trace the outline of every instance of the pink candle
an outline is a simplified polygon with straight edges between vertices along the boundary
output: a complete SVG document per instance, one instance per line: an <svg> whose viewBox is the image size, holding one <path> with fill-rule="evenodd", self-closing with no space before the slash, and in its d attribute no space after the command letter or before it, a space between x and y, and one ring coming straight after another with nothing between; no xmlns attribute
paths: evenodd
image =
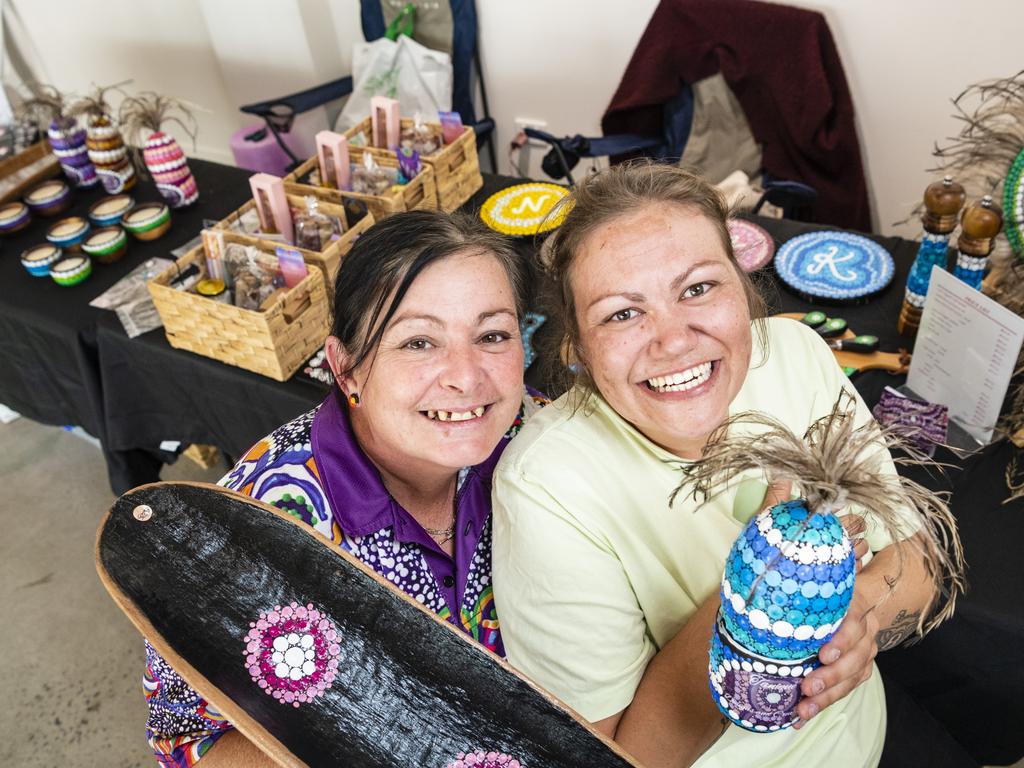
<svg viewBox="0 0 1024 768"><path fill-rule="evenodd" d="M264 173L258 173L250 177L250 184L263 231L269 233L277 233L283 235L288 243L294 243L294 232L291 214L282 179L273 175Z"/></svg>
<svg viewBox="0 0 1024 768"><path fill-rule="evenodd" d="M350 162L346 139L344 135L329 131L321 131L315 135L320 174L321 185L337 189L348 189L350 182Z"/></svg>
<svg viewBox="0 0 1024 768"><path fill-rule="evenodd" d="M400 143L400 121L399 104L397 100L381 96L372 96L371 101L372 142L374 147L396 151Z"/></svg>

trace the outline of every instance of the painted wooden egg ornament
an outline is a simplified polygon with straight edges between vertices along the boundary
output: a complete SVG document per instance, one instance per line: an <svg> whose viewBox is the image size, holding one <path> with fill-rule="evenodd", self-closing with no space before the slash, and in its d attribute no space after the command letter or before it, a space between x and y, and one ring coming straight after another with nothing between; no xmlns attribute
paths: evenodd
<svg viewBox="0 0 1024 768"><path fill-rule="evenodd" d="M850 507L869 516L891 542L899 541L914 532L920 547L915 551L941 599L918 624L917 637L949 618L964 584L964 560L954 518L945 501L927 489L883 467L890 460L886 449L907 443L869 418L859 417L857 396L844 389L839 393L831 411L812 422L801 437L767 413L751 411L731 416L710 435L699 460L683 468L684 479L671 498L685 489L696 499L717 494L732 480L756 471L771 483L796 484L803 498L775 504L754 517L742 530L725 558L718 611L709 649L709 688L716 705L731 722L752 732L775 732L795 724L803 678L820 665L818 653L840 628L851 605L856 579L856 556L853 543L834 512ZM925 459L903 458L906 463L927 464Z"/></svg>
<svg viewBox="0 0 1024 768"><path fill-rule="evenodd" d="M773 506L752 519L734 544L726 560L721 587L721 606L710 650L709 681L718 708L736 724L751 731L775 731L793 724L798 719L795 713L803 677L819 665L818 651L837 631L850 605L855 578L855 558L851 541L834 513L810 513L806 500L800 499Z"/></svg>

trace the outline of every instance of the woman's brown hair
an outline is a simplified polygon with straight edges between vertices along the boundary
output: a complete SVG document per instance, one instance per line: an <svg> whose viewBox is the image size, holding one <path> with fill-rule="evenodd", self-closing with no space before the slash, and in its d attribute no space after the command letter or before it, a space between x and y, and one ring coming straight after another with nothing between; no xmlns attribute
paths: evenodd
<svg viewBox="0 0 1024 768"><path fill-rule="evenodd" d="M565 218L542 249L542 265L550 279L554 293L548 311L562 328L563 349L569 352L566 363L576 363L573 382L552 382L552 388L561 389L567 383L575 385L588 395L594 391L594 383L581 352L579 327L570 275L579 250L590 235L605 223L651 204L674 204L696 212L706 218L715 226L730 262L736 271L746 296L750 315L763 349L767 352L767 340L763 320L766 314L766 304L751 278L737 263L727 225L730 210L722 194L703 178L679 167L644 160L626 163L598 172L577 185L549 216Z"/></svg>

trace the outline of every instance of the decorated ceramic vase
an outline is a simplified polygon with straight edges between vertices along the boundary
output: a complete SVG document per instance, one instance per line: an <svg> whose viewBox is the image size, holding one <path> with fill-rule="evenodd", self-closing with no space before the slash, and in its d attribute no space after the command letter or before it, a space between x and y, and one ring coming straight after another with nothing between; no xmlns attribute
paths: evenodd
<svg viewBox="0 0 1024 768"><path fill-rule="evenodd" d="M55 120L49 125L48 134L50 144L66 176L75 188L92 188L100 181L89 155L86 143L86 131L72 121L60 122Z"/></svg>
<svg viewBox="0 0 1024 768"><path fill-rule="evenodd" d="M855 558L852 543L834 514L811 514L802 498L772 507L751 520L733 546L727 558L721 586L721 606L710 646L709 681L714 699L722 713L741 728L760 732L779 731L797 721L795 708L801 697L800 687L803 677L819 665L818 651L838 629L850 605L855 579Z"/></svg>
<svg viewBox="0 0 1024 768"><path fill-rule="evenodd" d="M132 189L136 182L136 175L120 132L106 116L91 118L88 126L86 143L89 158L95 167L102 183L107 192L113 195Z"/></svg>
<svg viewBox="0 0 1024 768"><path fill-rule="evenodd" d="M173 210L190 205L198 199L198 188L188 165L187 160L177 141L169 135L159 131L152 134L145 143L143 153L144 161L160 192Z"/></svg>

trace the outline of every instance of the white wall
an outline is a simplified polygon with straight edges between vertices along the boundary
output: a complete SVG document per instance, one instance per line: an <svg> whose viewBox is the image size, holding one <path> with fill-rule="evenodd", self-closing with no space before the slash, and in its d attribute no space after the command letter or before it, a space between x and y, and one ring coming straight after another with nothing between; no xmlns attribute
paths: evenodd
<svg viewBox="0 0 1024 768"><path fill-rule="evenodd" d="M40 80L67 92L86 93L94 83L106 85L129 79L134 80L127 88L133 91L153 90L186 99L210 111L197 114L200 125L197 148L193 151L186 136L177 135L187 153L231 163L227 137L240 125L234 110L223 108L232 101L197 2L159 2L155 0L107 0L94 6L71 0L8 0L20 17L29 38L18 43L37 52Z"/></svg>
<svg viewBox="0 0 1024 768"><path fill-rule="evenodd" d="M236 110L240 104L298 90L346 74L352 45L360 38L357 0L108 0L98 13L74 0L7 0L14 3L44 63L44 78L66 90L85 90L91 82L107 83L133 76L135 89L152 89L187 99L213 110L201 116L197 156L229 161L228 137L248 120ZM832 27L852 89L878 231L917 236L918 223L893 226L916 204L930 180L931 145L957 130L948 101L973 81L1012 74L1024 67L1019 32L1024 26L1024 4L1018 0L989 0L982 13L972 4L950 0L859 0L791 0L794 4L823 11ZM599 133L600 118L658 0L477 0L484 73L496 122L500 170L510 171L505 155L518 117L544 120L552 133ZM311 133L324 123L322 112L305 119L304 127ZM536 173L540 153L533 153L528 167Z"/></svg>

